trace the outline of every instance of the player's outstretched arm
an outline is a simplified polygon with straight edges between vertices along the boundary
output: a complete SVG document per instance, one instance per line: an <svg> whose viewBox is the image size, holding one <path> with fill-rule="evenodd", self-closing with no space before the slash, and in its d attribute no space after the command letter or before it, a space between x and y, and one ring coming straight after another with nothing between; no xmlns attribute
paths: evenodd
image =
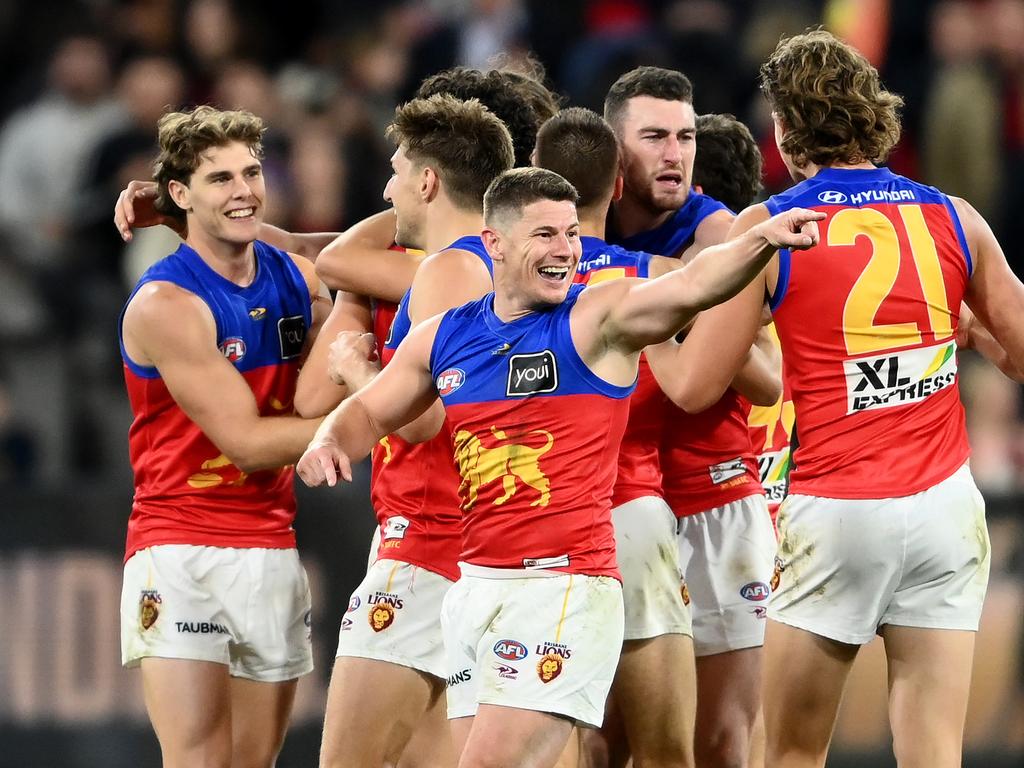
<svg viewBox="0 0 1024 768"><path fill-rule="evenodd" d="M130 358L139 364L155 366L172 396L185 413L232 463L244 472L285 466L297 460L320 421L288 416L261 416L253 392L243 377L217 349L215 319L201 299L173 284L154 282L144 286L130 302L123 320L124 343Z"/></svg>
<svg viewBox="0 0 1024 768"><path fill-rule="evenodd" d="M332 289L348 291L375 298L397 303L412 284L415 273L422 259L422 255L392 248L396 235L396 222L394 210L388 209L357 223L340 234L321 251L316 262L317 271L323 281Z"/></svg>
<svg viewBox="0 0 1024 768"><path fill-rule="evenodd" d="M309 486L336 485L339 477L351 482L351 463L367 456L377 441L418 417L436 400L437 395L430 369L430 353L440 320L439 316L414 328L400 346L388 366L366 386L348 398L324 420L296 466L300 478Z"/></svg>
<svg viewBox="0 0 1024 768"><path fill-rule="evenodd" d="M185 221L159 213L154 206L158 190L157 182L150 180L132 180L120 194L115 204L114 215L114 225L125 242L131 242L133 229L163 225L175 231L180 237L185 238L187 234ZM292 233L265 223L260 226L259 239L283 250L301 255L311 261L315 260L320 250L336 238L338 233Z"/></svg>
<svg viewBox="0 0 1024 768"><path fill-rule="evenodd" d="M295 409L299 415L308 418L324 415L334 409L348 393L357 389L365 382L355 384L342 376L332 376L330 362L333 343L341 332L368 333L372 325L369 302L364 298L348 293L339 293L330 314L317 337L298 377L295 399Z"/></svg>
<svg viewBox="0 0 1024 768"><path fill-rule="evenodd" d="M817 221L825 218L823 213L805 209L791 209L742 231L727 242L705 249L683 268L654 280L623 282L622 296L612 305L603 325L603 334L609 345L625 350L633 350L666 340L685 326L696 313L721 303L734 296L758 276L779 248L802 249L813 247L818 241ZM749 349L753 331L743 354Z"/></svg>

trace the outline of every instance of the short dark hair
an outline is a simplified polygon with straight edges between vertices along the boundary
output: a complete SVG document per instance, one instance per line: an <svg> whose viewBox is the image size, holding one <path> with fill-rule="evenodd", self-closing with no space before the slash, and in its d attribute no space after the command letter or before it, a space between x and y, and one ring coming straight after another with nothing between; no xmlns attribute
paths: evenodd
<svg viewBox="0 0 1024 768"><path fill-rule="evenodd" d="M696 154L693 170L693 184L700 187L704 193L727 205L732 210L738 213L750 205L761 191L762 159L760 150L748 127L730 114L707 114L696 117L697 141Z"/></svg>
<svg viewBox="0 0 1024 768"><path fill-rule="evenodd" d="M651 66L639 66L620 76L610 88L604 100L604 118L617 132L629 100L636 97L645 96L663 100L693 103L693 89L690 81L682 72Z"/></svg>
<svg viewBox="0 0 1024 768"><path fill-rule="evenodd" d="M825 167L837 162L854 164L869 161L873 163L884 161L899 139L901 129L899 111L904 99L882 88L877 70L853 47L839 40L829 32L819 29L782 40L760 71L760 85L774 113L780 118L786 130L780 146L798 168L809 162Z"/></svg>
<svg viewBox="0 0 1024 768"><path fill-rule="evenodd" d="M524 207L538 201L545 200L578 202L577 190L564 178L555 172L541 168L531 167L529 168L514 168L499 175L489 186L484 196L484 222L487 227L498 227L497 222L520 217Z"/></svg>
<svg viewBox="0 0 1024 768"><path fill-rule="evenodd" d="M159 184L154 206L158 212L184 221L187 213L171 199L168 188L170 180L176 180L187 185L191 177L202 161L202 154L213 147L221 147L236 141L246 144L256 158L262 158L262 138L265 128L262 120L247 110L223 111L204 104L188 112L170 112L163 115L158 122L159 154L154 164L154 180Z"/></svg>
<svg viewBox="0 0 1024 768"><path fill-rule="evenodd" d="M528 166L539 126L558 109L557 98L541 83L525 75L507 70L484 71L460 66L448 69L425 79L416 91L416 97L421 98L442 94L465 100L476 98L505 123L512 139L515 166Z"/></svg>
<svg viewBox="0 0 1024 768"><path fill-rule="evenodd" d="M513 158L512 142L505 124L478 100L463 101L449 95L437 95L422 99L415 99L396 108L394 119L387 131L404 150L409 160L420 167L429 165L438 173L449 199L460 209L480 211L484 193L493 179L512 166Z"/></svg>
<svg viewBox="0 0 1024 768"><path fill-rule="evenodd" d="M587 208L608 201L618 170L618 143L614 133L606 121L596 113L587 109L574 107L565 109L547 121L538 132L536 147L536 166L558 173L572 184L578 192L578 207Z"/></svg>

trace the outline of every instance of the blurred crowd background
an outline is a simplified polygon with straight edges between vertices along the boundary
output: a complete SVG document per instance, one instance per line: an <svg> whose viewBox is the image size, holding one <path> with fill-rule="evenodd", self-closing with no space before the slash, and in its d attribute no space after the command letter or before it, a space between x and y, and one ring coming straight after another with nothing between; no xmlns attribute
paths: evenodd
<svg viewBox="0 0 1024 768"><path fill-rule="evenodd" d="M155 122L166 108L206 103L252 110L267 120L268 221L298 231L336 231L380 209L391 149L383 134L396 105L408 98L423 77L452 65L543 68L547 83L569 103L600 110L605 91L620 73L642 63L681 69L694 81L697 112L731 112L747 122L763 145L767 194L790 183L773 145L767 111L756 85L757 68L782 36L822 23L858 46L879 69L887 86L905 96L903 139L890 160L893 169L969 199L991 223L1018 275L1024 271L1024 0L296 0L269 5L211 0L0 0L0 490L4 529L0 549L0 766L156 765L155 740L147 729L134 675L119 670L116 627L121 553L132 489L125 441L129 420L116 339L116 318L137 275L176 246L172 232L143 231L126 247L110 223L117 192L132 178L148 178L155 151ZM1024 645L1021 641L1024 573L1024 435L1020 388L966 354L961 369L976 476L989 502L994 558L992 589L979 646L975 696L967 732L970 753L1017 766L1024 757ZM324 686L342 607L360 574L373 523L362 478L342 493L301 493L297 529L314 579L320 668L304 689L294 730L279 765L312 765ZM873 652L854 681L837 737L836 765L888 765L884 684Z"/></svg>

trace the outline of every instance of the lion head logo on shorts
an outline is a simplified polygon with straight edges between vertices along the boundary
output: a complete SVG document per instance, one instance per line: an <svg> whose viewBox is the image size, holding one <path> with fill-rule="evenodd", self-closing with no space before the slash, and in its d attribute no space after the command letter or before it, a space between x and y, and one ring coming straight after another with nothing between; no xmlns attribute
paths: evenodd
<svg viewBox="0 0 1024 768"><path fill-rule="evenodd" d="M155 624L159 616L159 604L162 603L162 598L156 590L150 589L141 590L139 609L140 624L143 630L148 630Z"/></svg>
<svg viewBox="0 0 1024 768"><path fill-rule="evenodd" d="M689 606L691 600L687 585L684 579L681 584L681 595L684 605Z"/></svg>
<svg viewBox="0 0 1024 768"><path fill-rule="evenodd" d="M393 623L396 611L395 607L385 602L381 601L370 605L368 616L369 623L372 629L376 632L380 632L386 629Z"/></svg>
<svg viewBox="0 0 1024 768"><path fill-rule="evenodd" d="M782 571L786 569L780 557L776 556L774 560L774 570L769 584L770 590L773 594L778 588L780 583Z"/></svg>
<svg viewBox="0 0 1024 768"><path fill-rule="evenodd" d="M537 671L540 681L545 684L551 682L561 674L564 663L564 658L561 654L555 653L548 653L543 655L537 664Z"/></svg>

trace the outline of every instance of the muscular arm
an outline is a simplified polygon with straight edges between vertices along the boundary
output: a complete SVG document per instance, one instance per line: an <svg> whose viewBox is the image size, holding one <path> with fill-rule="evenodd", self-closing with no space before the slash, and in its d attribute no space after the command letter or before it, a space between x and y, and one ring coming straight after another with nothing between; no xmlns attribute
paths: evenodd
<svg viewBox="0 0 1024 768"><path fill-rule="evenodd" d="M727 302L703 312L698 316L681 344L667 343L652 356L648 354L652 369L662 386L671 388L670 398L687 412L698 413L717 403L734 380L747 359L760 325L765 296L765 279L758 278ZM769 220L769 213L763 205L757 205L739 214L733 226L733 233L738 235Z"/></svg>
<svg viewBox="0 0 1024 768"><path fill-rule="evenodd" d="M331 344L341 331L369 332L372 326L370 306L366 299L349 293L339 293L333 308L316 339L299 375L295 394L295 410L304 417L322 416L337 406L349 392L347 386L334 383L328 373L328 361Z"/></svg>
<svg viewBox="0 0 1024 768"><path fill-rule="evenodd" d="M598 327L606 345L627 351L663 341L677 332L698 312L719 304L736 295L759 276L778 248L807 248L818 241L816 221L824 217L821 213L799 209L793 209L756 225L743 229L727 242L705 249L683 268L654 280L642 281L613 281L607 288L618 292ZM756 325L744 350L744 358L756 331ZM759 318L762 301L757 306Z"/></svg>
<svg viewBox="0 0 1024 768"><path fill-rule="evenodd" d="M761 327L744 363L731 385L754 405L767 407L775 404L782 393L782 363L781 350L773 341L765 328Z"/></svg>
<svg viewBox="0 0 1024 768"><path fill-rule="evenodd" d="M1024 286L1010 268L1001 247L984 218L964 200L954 198L953 202L961 222L973 258L974 270L964 298L966 303L1005 354L1001 370L1024 370L1024 308Z"/></svg>
<svg viewBox="0 0 1024 768"><path fill-rule="evenodd" d="M397 303L412 283L422 257L418 254L392 249L396 234L396 223L393 208L368 217L339 235L321 251L316 264L317 271L323 281L333 289L343 290Z"/></svg>
<svg viewBox="0 0 1024 768"><path fill-rule="evenodd" d="M429 366L430 353L440 320L435 318L413 329L399 347L388 366L366 386L347 399L325 419L297 465L297 471L307 485L336 484L338 475L346 480L351 481L351 462L364 458L380 438L392 433L422 414L438 397Z"/></svg>
<svg viewBox="0 0 1024 768"><path fill-rule="evenodd" d="M172 396L185 413L232 463L244 472L279 467L295 462L314 433L319 421L289 416L261 416L253 392L243 377L224 357L217 348L215 322L208 308L198 297L172 284L155 282L142 287L128 306L123 323L125 347L130 357L139 364L155 366Z"/></svg>
<svg viewBox="0 0 1024 768"><path fill-rule="evenodd" d="M259 239L280 249L302 256L311 262L316 262L322 249L338 237L338 233L293 233L263 222L259 229ZM323 282L334 289L326 280Z"/></svg>

